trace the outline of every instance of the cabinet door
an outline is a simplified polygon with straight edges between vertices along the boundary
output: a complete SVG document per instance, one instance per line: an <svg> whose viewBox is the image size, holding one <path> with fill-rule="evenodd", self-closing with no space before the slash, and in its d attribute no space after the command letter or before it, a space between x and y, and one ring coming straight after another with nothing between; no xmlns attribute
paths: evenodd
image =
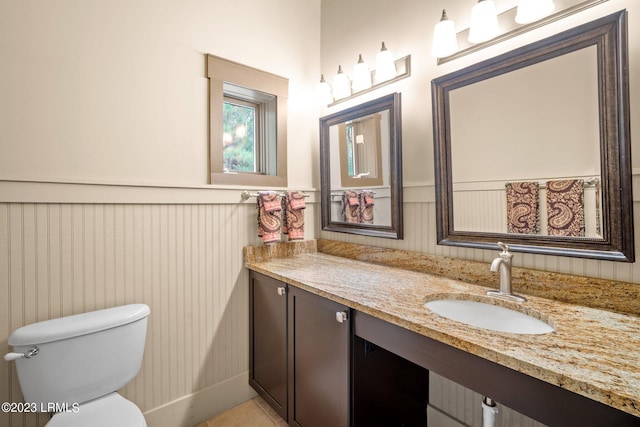
<svg viewBox="0 0 640 427"><path fill-rule="evenodd" d="M290 425L305 427L345 427L349 426L350 406L350 314L348 308L326 299L291 286L289 290L289 328L290 334L289 357L289 380L290 384L289 409L289 419Z"/></svg>
<svg viewBox="0 0 640 427"><path fill-rule="evenodd" d="M283 419L287 420L287 404L288 398L287 387L287 304L286 285L279 281L252 271L250 275L250 384L274 409Z"/></svg>

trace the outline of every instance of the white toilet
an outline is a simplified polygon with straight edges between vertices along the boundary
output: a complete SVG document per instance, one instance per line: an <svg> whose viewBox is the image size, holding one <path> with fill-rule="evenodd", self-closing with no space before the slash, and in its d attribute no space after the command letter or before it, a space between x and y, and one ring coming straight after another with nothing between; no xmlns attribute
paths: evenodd
<svg viewBox="0 0 640 427"><path fill-rule="evenodd" d="M140 369L144 350L149 307L144 304L132 304L34 323L20 328L12 333L8 341L15 351L4 356L5 360L15 360L20 385L25 400L40 412L56 412L48 423L46 427L146 427L146 422L139 407L116 392L136 376Z"/></svg>

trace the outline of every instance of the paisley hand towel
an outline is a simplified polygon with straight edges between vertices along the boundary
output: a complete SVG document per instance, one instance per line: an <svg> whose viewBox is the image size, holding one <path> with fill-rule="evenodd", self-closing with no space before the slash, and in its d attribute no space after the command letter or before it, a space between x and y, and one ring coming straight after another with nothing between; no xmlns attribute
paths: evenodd
<svg viewBox="0 0 640 427"><path fill-rule="evenodd" d="M304 214L305 206L304 193L297 191L291 191L289 192L285 192L283 199L283 233L288 234L289 240L304 240Z"/></svg>
<svg viewBox="0 0 640 427"><path fill-rule="evenodd" d="M585 236L584 205L584 181L579 179L575 180L566 180L548 181L546 194L547 204L548 228L548 234L555 236Z"/></svg>
<svg viewBox="0 0 640 427"><path fill-rule="evenodd" d="M281 240L281 212L282 208L280 196L275 192L260 192L257 197L257 208L258 214L257 218L258 224L258 236L262 237L264 243L269 243L279 241Z"/></svg>
<svg viewBox="0 0 640 427"><path fill-rule="evenodd" d="M539 232L539 186L537 182L511 182L505 184L506 188L507 210L507 223L508 233L529 234L534 234Z"/></svg>
<svg viewBox="0 0 640 427"><path fill-rule="evenodd" d="M369 190L362 190L359 192L360 214L360 222L366 224L373 224L374 220L374 193Z"/></svg>
<svg viewBox="0 0 640 427"><path fill-rule="evenodd" d="M361 223L360 206L360 201L358 192L350 190L345 190L342 199L342 209L345 222L350 223Z"/></svg>

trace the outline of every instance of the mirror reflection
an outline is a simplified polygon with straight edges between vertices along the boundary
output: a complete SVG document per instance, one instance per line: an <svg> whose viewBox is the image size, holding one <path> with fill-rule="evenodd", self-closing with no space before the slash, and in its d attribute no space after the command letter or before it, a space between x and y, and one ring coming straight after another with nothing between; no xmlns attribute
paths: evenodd
<svg viewBox="0 0 640 427"><path fill-rule="evenodd" d="M598 84L596 46L591 46L555 58L453 90L449 92L454 222L456 230L467 231L565 236L602 239L599 116Z"/></svg>
<svg viewBox="0 0 640 427"><path fill-rule="evenodd" d="M339 157L332 161L331 174L331 222L363 223L387 226L391 226L390 185L388 169L388 154L383 168L382 152L388 153L390 147L389 111L388 110L334 125L329 127L331 151Z"/></svg>
<svg viewBox="0 0 640 427"><path fill-rule="evenodd" d="M345 187L368 185L383 185L382 156L382 144L387 151L389 144L388 121L388 112L382 112L334 126L329 131L333 132L337 126L339 146L340 157L341 185ZM384 133L381 132L381 122L384 123ZM352 181L357 178L361 181Z"/></svg>
<svg viewBox="0 0 640 427"><path fill-rule="evenodd" d="M327 230L401 239L401 207L400 144L400 94L392 94L334 114L320 119L321 131L322 204L323 229Z"/></svg>

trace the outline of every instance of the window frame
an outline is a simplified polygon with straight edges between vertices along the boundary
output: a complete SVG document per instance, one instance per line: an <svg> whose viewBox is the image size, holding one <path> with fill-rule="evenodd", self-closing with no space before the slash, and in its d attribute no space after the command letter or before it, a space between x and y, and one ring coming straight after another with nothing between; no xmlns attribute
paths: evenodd
<svg viewBox="0 0 640 427"><path fill-rule="evenodd" d="M287 115L288 79L212 55L207 55L207 75L209 82L209 184L221 184L271 187L287 187ZM260 138L267 137L265 133L270 133L270 138L275 138L275 144L267 143L261 149L266 151L257 159L260 164L261 173L241 172L224 172L223 157L223 120L222 107L225 97L225 83L275 96L275 105L262 109L261 126L263 134ZM269 127L266 115L275 114L275 130Z"/></svg>

